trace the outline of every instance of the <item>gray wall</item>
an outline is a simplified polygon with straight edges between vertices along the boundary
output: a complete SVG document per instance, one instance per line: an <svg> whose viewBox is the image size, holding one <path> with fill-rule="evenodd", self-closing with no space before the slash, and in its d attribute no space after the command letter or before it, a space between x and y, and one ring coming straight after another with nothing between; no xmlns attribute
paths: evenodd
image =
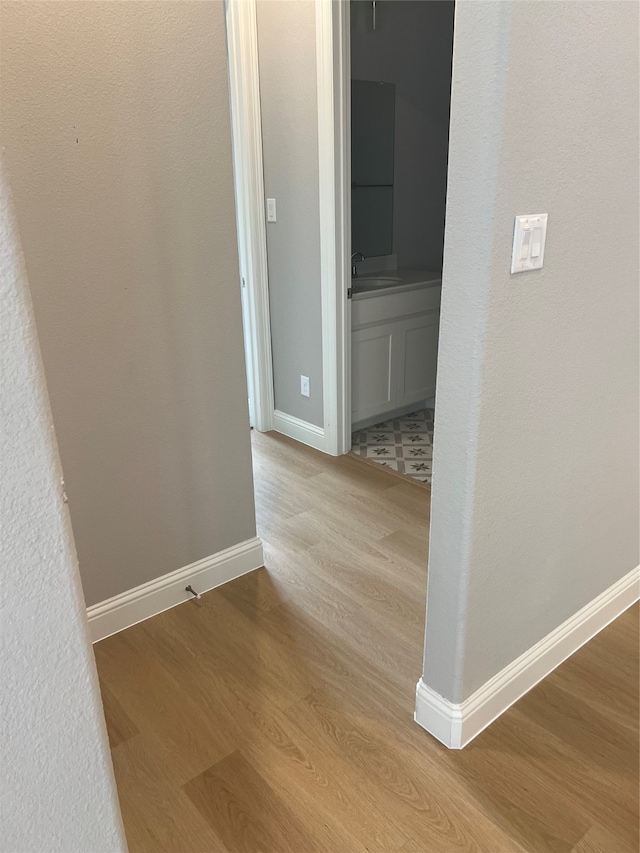
<svg viewBox="0 0 640 853"><path fill-rule="evenodd" d="M55 441L19 241L5 183L0 173L0 304L2 308L2 334L0 338L0 386L2 485L0 492L0 564L2 568L2 594L0 598L0 647L2 743L0 794L0 849L6 851L47 851L65 853L113 853L126 850L94 661L90 645L68 511L63 500L60 463Z"/></svg>
<svg viewBox="0 0 640 853"><path fill-rule="evenodd" d="M380 0L377 4L377 24L375 32L371 26L371 1L355 0L351 4L351 77L357 79L396 83L396 114L393 241L399 267L440 270L442 266L447 168L450 84L454 5L453 1Z"/></svg>
<svg viewBox="0 0 640 853"><path fill-rule="evenodd" d="M638 5L625 2L496 3L459 0L456 19L447 222L441 320L425 664L425 683L450 700L459 702L638 564L638 227ZM513 276L509 273L514 214L549 212L544 270Z"/></svg>
<svg viewBox="0 0 640 853"><path fill-rule="evenodd" d="M257 4L259 57L264 165L265 196L277 200L277 223L266 223L275 401L276 409L319 426L323 426L320 263L320 243L315 30L315 7L311 0L284 2L280 0L260 0ZM300 396L300 374L310 377L310 399Z"/></svg>
<svg viewBox="0 0 640 853"><path fill-rule="evenodd" d="M254 536L255 530L233 190L223 2L189 3L168 1L163 3L65 2L1 3L2 139L22 237L87 604L93 604Z"/></svg>

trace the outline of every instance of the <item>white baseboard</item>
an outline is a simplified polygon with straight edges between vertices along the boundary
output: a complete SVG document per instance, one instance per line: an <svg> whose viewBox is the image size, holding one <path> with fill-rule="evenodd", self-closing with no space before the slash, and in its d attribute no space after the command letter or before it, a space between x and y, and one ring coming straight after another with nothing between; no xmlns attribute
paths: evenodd
<svg viewBox="0 0 640 853"><path fill-rule="evenodd" d="M276 431L302 443L321 451L325 451L325 444L324 429L315 425L292 416L277 410L273 412L273 427Z"/></svg>
<svg viewBox="0 0 640 853"><path fill-rule="evenodd" d="M169 573L88 608L87 613L92 642L96 642L172 607L190 599L191 595L184 590L187 585L193 585L199 594L205 592L264 565L262 541L257 538L252 538L180 569Z"/></svg>
<svg viewBox="0 0 640 853"><path fill-rule="evenodd" d="M609 588L510 664L460 704L451 703L420 680L417 684L415 721L449 748L460 749L464 747L498 717L559 665L638 600L640 596L640 565Z"/></svg>

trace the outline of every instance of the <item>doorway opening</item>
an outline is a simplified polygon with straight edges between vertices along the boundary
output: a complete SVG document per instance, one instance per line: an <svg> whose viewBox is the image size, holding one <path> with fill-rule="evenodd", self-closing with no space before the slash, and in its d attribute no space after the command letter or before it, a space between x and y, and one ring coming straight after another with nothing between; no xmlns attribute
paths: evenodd
<svg viewBox="0 0 640 853"><path fill-rule="evenodd" d="M454 3L372 2L353 0L349 5L351 173L350 185L352 294L351 345L352 452L361 458L428 485L431 481L437 360L444 235L453 32Z"/></svg>
<svg viewBox="0 0 640 853"><path fill-rule="evenodd" d="M336 4L314 3L315 21L320 310L322 330L322 422L313 424L287 413L275 398L271 335L267 246L267 207L275 219L275 201L265 198L257 4L230 0L227 7L240 261L251 422L260 432L274 429L334 456L350 453L422 483L430 483L444 227L453 31L454 0L437 3L355 1ZM306 377L301 372L302 395Z"/></svg>

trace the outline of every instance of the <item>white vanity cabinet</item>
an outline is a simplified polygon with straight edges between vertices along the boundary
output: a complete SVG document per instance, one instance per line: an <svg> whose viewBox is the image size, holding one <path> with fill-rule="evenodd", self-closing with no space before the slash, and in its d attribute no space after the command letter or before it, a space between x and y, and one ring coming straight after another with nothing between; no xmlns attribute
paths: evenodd
<svg viewBox="0 0 640 853"><path fill-rule="evenodd" d="M352 305L352 424L387 415L417 403L422 403L435 394L439 318L440 286L425 287L397 293L391 289L359 299L355 296Z"/></svg>
<svg viewBox="0 0 640 853"><path fill-rule="evenodd" d="M397 390L396 407L400 408L415 403L424 401L435 394L439 321L439 312L433 310L427 314L397 321L399 351L397 363Z"/></svg>
<svg viewBox="0 0 640 853"><path fill-rule="evenodd" d="M352 384L351 388L352 406L352 422L362 420L395 409L396 405L398 381L397 376L397 367L399 348L399 337L397 333L397 323L385 323L352 331Z"/></svg>

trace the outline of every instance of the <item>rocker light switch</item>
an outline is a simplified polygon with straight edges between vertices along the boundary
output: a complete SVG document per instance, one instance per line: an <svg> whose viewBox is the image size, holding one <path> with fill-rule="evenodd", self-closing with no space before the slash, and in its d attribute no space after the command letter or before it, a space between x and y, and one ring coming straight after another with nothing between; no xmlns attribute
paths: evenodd
<svg viewBox="0 0 640 853"><path fill-rule="evenodd" d="M530 255L532 259L538 258L541 252L542 242L542 228L538 227L534 227L532 235L531 253Z"/></svg>
<svg viewBox="0 0 640 853"><path fill-rule="evenodd" d="M528 259L530 255L531 229L526 228L521 231L521 237L520 252L519 259L524 260Z"/></svg>
<svg viewBox="0 0 640 853"><path fill-rule="evenodd" d="M511 274L542 268L543 263L548 214L535 214L533 215L520 215L515 217L515 222L512 253Z"/></svg>

